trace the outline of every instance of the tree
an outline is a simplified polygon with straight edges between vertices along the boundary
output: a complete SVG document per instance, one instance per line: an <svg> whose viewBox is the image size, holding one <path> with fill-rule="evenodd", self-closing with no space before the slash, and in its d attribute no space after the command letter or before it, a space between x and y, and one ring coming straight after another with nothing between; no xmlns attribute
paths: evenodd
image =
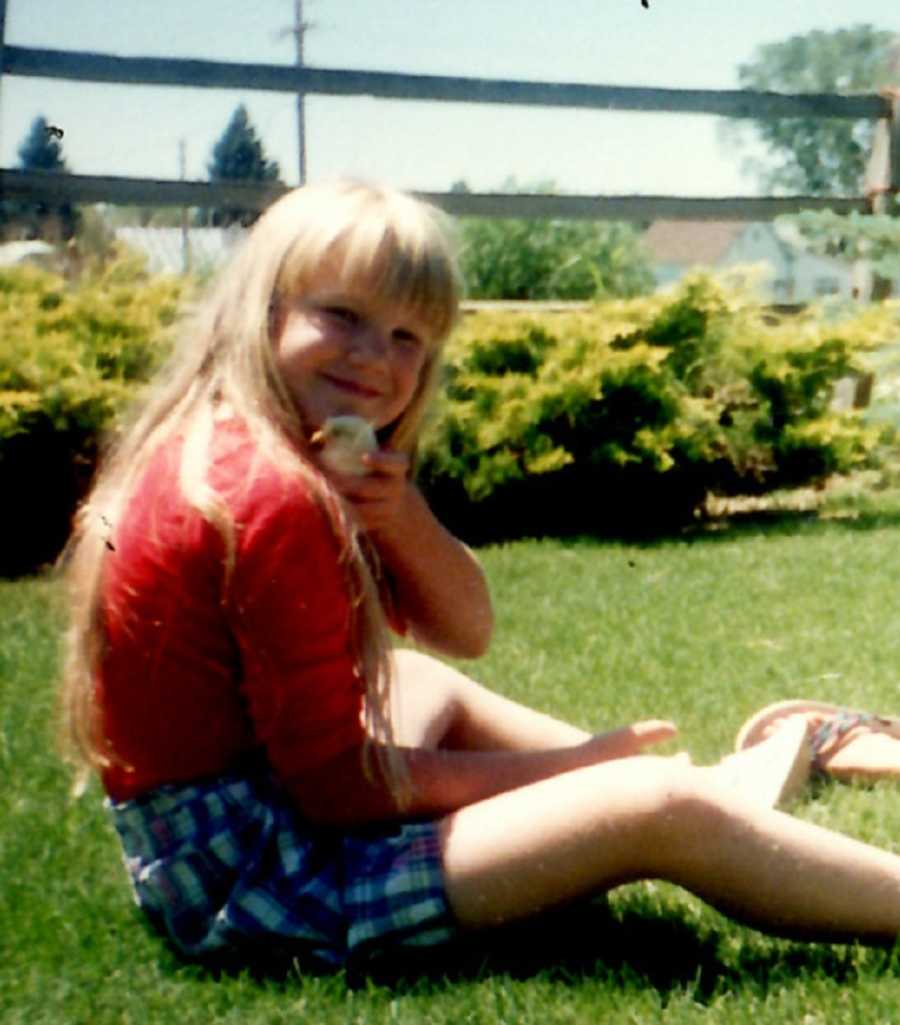
<svg viewBox="0 0 900 1025"><path fill-rule="evenodd" d="M50 126L43 116L38 116L33 122L30 132L18 149L20 166L24 169L64 172L68 170L62 153L60 129Z"/></svg>
<svg viewBox="0 0 900 1025"><path fill-rule="evenodd" d="M758 48L754 60L738 67L740 87L760 91L827 93L873 92L889 82L891 74L898 74L898 39L891 33L866 24L830 32L818 30ZM746 168L757 176L765 192L785 191L813 195L859 195L875 124L869 121L816 118L778 118L753 122L753 128L777 163L773 168L753 159L746 162ZM743 130L734 123L725 127L725 137L746 145Z"/></svg>
<svg viewBox="0 0 900 1025"><path fill-rule="evenodd" d="M625 223L535 219L493 219L462 218L460 225L462 270L470 298L524 300L565 299L571 300L637 295L652 288L654 281L647 255L643 252L638 234L632 226ZM526 191L552 193L553 185L545 183ZM502 192L521 191L512 179L504 184ZM469 191L463 181L453 185L453 192Z"/></svg>
<svg viewBox="0 0 900 1025"><path fill-rule="evenodd" d="M77 210L68 202L55 203L46 201L20 200L5 200L0 208L0 217L4 225L4 233L30 238L44 237L53 240L68 239L73 237L78 227L79 217ZM67 173L68 169L62 153L61 130L49 124L44 116L38 116L32 123L31 129L18 150L20 169L27 171Z"/></svg>
<svg viewBox="0 0 900 1025"><path fill-rule="evenodd" d="M238 181L261 182L275 182L279 180L279 168L277 162L266 160L262 144L250 120L246 107L242 103L235 110L223 134L213 148L211 161L208 166L210 182L231 182ZM236 222L249 225L256 217L259 211L230 208L218 208L211 212L211 224L221 227Z"/></svg>

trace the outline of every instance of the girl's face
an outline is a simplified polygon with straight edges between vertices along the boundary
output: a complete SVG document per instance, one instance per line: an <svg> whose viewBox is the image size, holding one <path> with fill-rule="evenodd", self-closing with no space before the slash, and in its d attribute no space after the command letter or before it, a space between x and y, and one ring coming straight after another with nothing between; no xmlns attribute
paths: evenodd
<svg viewBox="0 0 900 1025"><path fill-rule="evenodd" d="M337 286L323 276L299 297L283 301L274 318L272 335L276 364L299 412L309 430L319 429L328 417L351 414L364 418L377 430L395 421L408 406L417 388L430 343L425 325L405 310L353 287Z"/></svg>

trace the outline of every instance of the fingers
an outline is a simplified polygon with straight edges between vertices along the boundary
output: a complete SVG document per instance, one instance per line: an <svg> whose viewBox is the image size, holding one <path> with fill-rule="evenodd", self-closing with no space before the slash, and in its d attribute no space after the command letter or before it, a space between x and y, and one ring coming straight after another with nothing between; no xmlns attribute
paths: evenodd
<svg viewBox="0 0 900 1025"><path fill-rule="evenodd" d="M678 732L677 728L672 722L661 720L646 720L603 734L597 735L590 741L595 755L601 760L632 756L641 753L646 747L672 739Z"/></svg>
<svg viewBox="0 0 900 1025"><path fill-rule="evenodd" d="M664 720L645 720L628 727L639 747L643 747L669 740L678 735L678 729L674 723Z"/></svg>
<svg viewBox="0 0 900 1025"><path fill-rule="evenodd" d="M364 474L351 476L330 472L329 477L335 488L354 509L361 525L367 531L382 529L402 518L404 504L410 484L409 475L409 459L406 455L388 450L379 450L362 456L362 460L366 470Z"/></svg>
<svg viewBox="0 0 900 1025"><path fill-rule="evenodd" d="M391 451L380 450L360 456L366 473L353 475L343 474L329 470L328 476L337 489L348 498L359 496L376 495L391 487L406 483L409 471L409 456Z"/></svg>
<svg viewBox="0 0 900 1025"><path fill-rule="evenodd" d="M677 736L678 730L673 722L662 720L647 720L635 723L622 729L622 745L627 754L637 754L650 747L670 740Z"/></svg>

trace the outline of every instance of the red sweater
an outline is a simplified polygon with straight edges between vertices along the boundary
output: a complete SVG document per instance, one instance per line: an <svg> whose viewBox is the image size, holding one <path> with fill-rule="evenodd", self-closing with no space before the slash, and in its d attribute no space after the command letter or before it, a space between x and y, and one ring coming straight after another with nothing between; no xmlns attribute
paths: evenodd
<svg viewBox="0 0 900 1025"><path fill-rule="evenodd" d="M112 766L102 776L106 791L116 800L129 799L164 783L187 782L238 769L249 755L262 752L287 789L301 793L303 773L362 743L362 685L355 673L350 641L350 605L339 545L324 513L301 481L285 479L257 450L245 429L234 420L218 424L211 451L210 483L226 504L236 526L236 565L226 593L224 582L223 545L219 533L185 502L178 486L180 445L165 446L155 457L112 535L105 568L103 606L106 649L97 689L107 738L124 766Z"/></svg>

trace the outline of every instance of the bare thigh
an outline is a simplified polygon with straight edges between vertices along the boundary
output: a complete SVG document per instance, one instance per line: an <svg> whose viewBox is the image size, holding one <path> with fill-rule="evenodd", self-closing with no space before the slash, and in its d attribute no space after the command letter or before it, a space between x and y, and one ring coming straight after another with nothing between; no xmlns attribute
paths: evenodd
<svg viewBox="0 0 900 1025"><path fill-rule="evenodd" d="M661 878L682 885L726 913L755 926L785 935L832 939L875 937L880 939L900 936L900 857L734 794L721 784L715 769L697 767L678 759L636 756L579 769L467 806L444 818L440 825L446 889L451 906L463 926L478 928L534 914L550 907L643 878Z"/></svg>
<svg viewBox="0 0 900 1025"><path fill-rule="evenodd" d="M660 873L659 855L667 815L678 815L680 765L671 759L653 756L634 756L565 773L460 809L441 822L445 879L450 903L462 923L479 927L527 915L637 879Z"/></svg>
<svg viewBox="0 0 900 1025"><path fill-rule="evenodd" d="M393 719L396 740L400 745L433 749L443 747L465 750L538 750L571 746L588 740L589 734L583 730L495 693L454 668L424 653L402 649L394 652Z"/></svg>

